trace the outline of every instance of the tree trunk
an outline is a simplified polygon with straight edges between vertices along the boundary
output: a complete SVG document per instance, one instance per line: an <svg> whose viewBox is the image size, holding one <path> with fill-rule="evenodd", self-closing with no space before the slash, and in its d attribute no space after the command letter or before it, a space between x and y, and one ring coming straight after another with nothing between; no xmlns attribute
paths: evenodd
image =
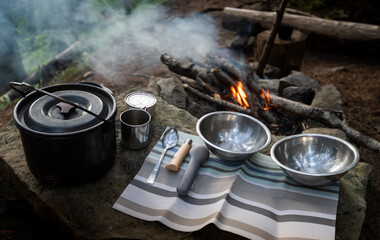
<svg viewBox="0 0 380 240"><path fill-rule="evenodd" d="M297 30L294 30L289 40L282 40L277 36L275 40L271 51L268 57L267 64L277 67L281 69L281 73L284 77L289 74L291 70L299 70L302 62L302 58L306 48L306 43L307 35ZM269 38L269 31L262 31L257 37L255 42L254 53L254 60L258 61L262 55Z"/></svg>

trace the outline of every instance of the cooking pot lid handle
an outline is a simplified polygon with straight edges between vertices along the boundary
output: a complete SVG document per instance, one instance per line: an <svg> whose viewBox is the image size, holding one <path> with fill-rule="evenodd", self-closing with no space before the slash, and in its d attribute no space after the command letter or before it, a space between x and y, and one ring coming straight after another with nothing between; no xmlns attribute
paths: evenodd
<svg viewBox="0 0 380 240"><path fill-rule="evenodd" d="M28 91L24 88L22 89L24 90L22 90L16 87L24 87L31 88L28 86L26 86L30 84L25 85L21 84L18 82L11 82L8 84L10 88L11 88L22 95L24 97L32 91Z"/></svg>
<svg viewBox="0 0 380 240"><path fill-rule="evenodd" d="M27 93L22 91L22 90L17 89L17 87L27 87L32 89L45 95L47 95L56 99L60 101L70 105L88 113L93 116L105 122L107 121L102 117L79 105L63 98L56 95L48 92L41 89L36 88L33 86L27 83L23 82L10 82L9 85L12 88L18 92L19 92L24 95L25 97Z"/></svg>

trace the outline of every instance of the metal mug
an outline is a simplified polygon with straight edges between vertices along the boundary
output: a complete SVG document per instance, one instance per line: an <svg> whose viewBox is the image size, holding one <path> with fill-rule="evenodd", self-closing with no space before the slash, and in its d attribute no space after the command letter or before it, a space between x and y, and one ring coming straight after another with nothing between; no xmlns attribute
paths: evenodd
<svg viewBox="0 0 380 240"><path fill-rule="evenodd" d="M129 109L121 113L120 117L121 127L121 142L123 146L127 148L132 150L136 150L141 149L147 146L149 142L149 137L150 129L149 127L151 119L151 115L146 111L142 109Z"/></svg>

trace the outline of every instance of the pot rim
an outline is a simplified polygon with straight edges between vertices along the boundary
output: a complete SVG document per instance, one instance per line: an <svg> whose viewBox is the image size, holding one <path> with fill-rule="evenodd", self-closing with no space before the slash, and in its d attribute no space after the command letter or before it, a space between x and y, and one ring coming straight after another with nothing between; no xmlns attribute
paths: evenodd
<svg viewBox="0 0 380 240"><path fill-rule="evenodd" d="M99 127L103 124L114 122L117 111L117 105L115 97L108 91L100 87L94 85L86 84L81 84L89 88L97 89L97 90L101 89L106 96L111 100L112 106L108 115L104 121L99 120L99 122L92 125L88 127L70 132L46 132L35 130L29 127L24 123L21 122L18 116L19 109L22 104L24 104L25 99L38 92L34 91L29 93L20 100L19 100L14 109L13 114L13 121L17 128L21 130L35 135L44 136L57 137L70 136L79 135L92 130ZM48 86L41 89L48 89L52 87L57 87L61 86L65 87L72 86L76 86L81 83L63 83L65 84L60 84Z"/></svg>

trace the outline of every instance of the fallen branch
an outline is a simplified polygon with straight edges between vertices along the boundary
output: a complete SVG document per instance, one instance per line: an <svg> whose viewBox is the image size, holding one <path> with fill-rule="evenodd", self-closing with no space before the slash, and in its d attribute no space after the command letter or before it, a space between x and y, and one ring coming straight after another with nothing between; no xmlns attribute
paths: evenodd
<svg viewBox="0 0 380 240"><path fill-rule="evenodd" d="M277 109L287 112L295 114L298 116L311 119L322 123L331 128L336 128L341 130L345 132L348 137L354 142L376 152L380 152L380 143L374 139L371 138L348 126L344 119L340 119L337 113L332 111L317 108L298 102L287 99L271 94L269 96L271 100L271 107ZM259 95L263 88L253 80L248 82L248 86L251 90Z"/></svg>
<svg viewBox="0 0 380 240"><path fill-rule="evenodd" d="M305 33L311 33L319 35L326 36L342 40L355 41L380 41L380 26L368 24L349 22L323 19L315 17L311 17L288 14L284 14L281 24L283 26L288 26ZM263 28L268 29L272 27L276 14L272 12L268 12L234 8L226 7L223 11L223 27L230 30L236 30L235 28L242 22L249 22L253 24L259 23Z"/></svg>
<svg viewBox="0 0 380 240"><path fill-rule="evenodd" d="M193 80L193 79L182 76L173 75L180 80L184 83L187 84L196 89L199 88L208 90L213 96L214 98L221 99L220 95L213 87L208 84L207 84L202 80L199 78L196 79L198 80Z"/></svg>
<svg viewBox="0 0 380 240"><path fill-rule="evenodd" d="M204 81L209 84L213 84L215 80L212 75L208 73L207 69L198 66L193 64L188 64L190 65L179 63L176 59L172 57L167 54L162 54L161 57L161 62L163 63L173 72L189 78L195 79L198 77L202 79Z"/></svg>
<svg viewBox="0 0 380 240"><path fill-rule="evenodd" d="M37 71L29 75L24 81L25 82L34 85L40 83L43 85L50 81L54 75L55 71L65 69L70 61L76 56L81 53L81 45L79 41L77 41L55 57ZM6 99L11 102L21 96L21 94L15 90L11 89L3 95L2 94L1 99Z"/></svg>

